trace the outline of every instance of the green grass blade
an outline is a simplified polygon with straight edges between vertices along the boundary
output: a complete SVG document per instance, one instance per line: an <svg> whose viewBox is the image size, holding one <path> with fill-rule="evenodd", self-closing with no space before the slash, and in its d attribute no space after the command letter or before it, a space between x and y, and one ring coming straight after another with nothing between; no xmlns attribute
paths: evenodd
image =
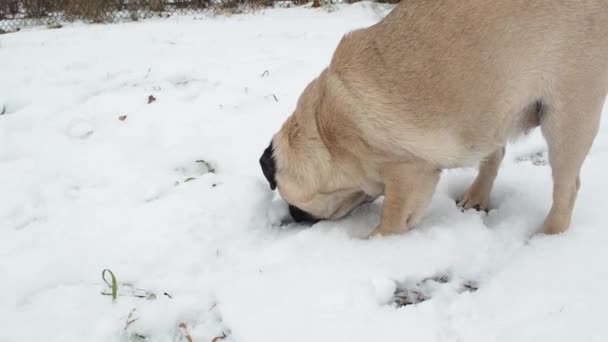
<svg viewBox="0 0 608 342"><path fill-rule="evenodd" d="M114 274L111 270L105 268L102 272L102 278L104 281L111 289L113 301L115 301L117 297L117 282L116 278ZM111 282L109 282L106 278L106 273L109 273L111 277Z"/></svg>

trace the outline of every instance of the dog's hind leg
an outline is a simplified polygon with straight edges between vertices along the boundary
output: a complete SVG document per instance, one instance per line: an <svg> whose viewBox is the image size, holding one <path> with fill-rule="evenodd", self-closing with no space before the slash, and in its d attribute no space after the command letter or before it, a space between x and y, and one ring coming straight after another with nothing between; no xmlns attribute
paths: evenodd
<svg viewBox="0 0 608 342"><path fill-rule="evenodd" d="M476 178L467 191L461 200L458 201L458 206L463 209L487 210L491 190L499 168L505 154L505 147L502 147L480 162L478 174Z"/></svg>
<svg viewBox="0 0 608 342"><path fill-rule="evenodd" d="M587 89L588 93L576 92L572 88L561 94L568 94L562 102L545 113L541 119L541 128L548 145L549 162L552 170L553 188L553 202L549 213L545 220L542 230L547 234L554 234L564 232L570 225L571 217L580 183L579 173L582 165L591 147L598 130L599 122L605 94L600 92L602 87Z"/></svg>

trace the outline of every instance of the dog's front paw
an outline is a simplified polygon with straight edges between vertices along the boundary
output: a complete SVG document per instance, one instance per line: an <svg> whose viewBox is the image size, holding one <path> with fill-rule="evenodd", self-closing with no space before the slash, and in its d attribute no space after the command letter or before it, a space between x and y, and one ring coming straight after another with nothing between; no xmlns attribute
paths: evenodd
<svg viewBox="0 0 608 342"><path fill-rule="evenodd" d="M568 228L570 224L570 218L566 215L559 215L552 211L546 218L542 228L542 232L547 235L552 235L564 233Z"/></svg>
<svg viewBox="0 0 608 342"><path fill-rule="evenodd" d="M368 236L367 238L369 239L373 239L380 238L383 234L377 229L379 228L375 228Z"/></svg>
<svg viewBox="0 0 608 342"><path fill-rule="evenodd" d="M377 238L394 235L398 235L404 232L406 230L402 230L386 229L388 228L381 226L383 225L379 225L369 234L368 239L372 239Z"/></svg>
<svg viewBox="0 0 608 342"><path fill-rule="evenodd" d="M462 210L474 209L478 211L483 211L488 212L489 193L486 191L480 189L476 189L473 185L460 200L457 200L457 206Z"/></svg>

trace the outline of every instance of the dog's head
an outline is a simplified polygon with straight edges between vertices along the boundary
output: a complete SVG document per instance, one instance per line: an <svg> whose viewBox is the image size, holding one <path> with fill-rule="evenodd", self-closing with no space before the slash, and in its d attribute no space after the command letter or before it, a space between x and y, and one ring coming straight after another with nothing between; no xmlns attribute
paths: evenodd
<svg viewBox="0 0 608 342"><path fill-rule="evenodd" d="M268 181L271 189L278 189L281 196L289 205L289 211L294 220L298 222L304 221L315 222L324 219L337 219L346 215L357 206L370 198L360 188L345 165L337 161L330 153L321 136L318 128L317 117L321 109L319 106L320 92L317 79L309 84L300 97L295 112L289 117L264 151L259 161L264 175Z"/></svg>

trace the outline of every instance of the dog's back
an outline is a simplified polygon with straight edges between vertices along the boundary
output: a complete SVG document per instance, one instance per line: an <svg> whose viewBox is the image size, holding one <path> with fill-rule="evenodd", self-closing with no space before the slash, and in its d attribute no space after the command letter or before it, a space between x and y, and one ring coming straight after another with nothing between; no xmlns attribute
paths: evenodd
<svg viewBox="0 0 608 342"><path fill-rule="evenodd" d="M507 139L540 122L540 113L549 115L549 109L558 107L564 99L579 93L578 88L590 93L589 97L597 98L606 95L608 75L608 0L512 0L496 1L474 0L409 0L402 2L378 24L349 34L343 38L335 53L329 68L328 84L345 89L341 100L356 109L343 118L364 126L358 134L375 133L363 138L375 148L385 151L411 153L445 167L471 165L505 143ZM586 115L597 115L580 111L568 115L581 115L580 120L586 120Z"/></svg>

